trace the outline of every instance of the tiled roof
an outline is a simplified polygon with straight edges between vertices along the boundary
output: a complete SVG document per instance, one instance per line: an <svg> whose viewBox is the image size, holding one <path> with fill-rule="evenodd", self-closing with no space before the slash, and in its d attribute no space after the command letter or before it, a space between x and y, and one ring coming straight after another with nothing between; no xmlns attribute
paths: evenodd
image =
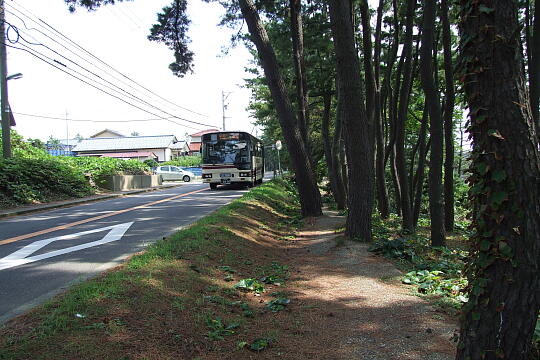
<svg viewBox="0 0 540 360"><path fill-rule="evenodd" d="M185 145L185 141L181 140L176 143L172 145L171 144L171 149L183 149Z"/></svg>
<svg viewBox="0 0 540 360"><path fill-rule="evenodd" d="M123 150L152 149L170 148L173 143L177 141L175 135L161 135L157 136L122 137L108 138L99 138L85 139L80 142L74 147L73 151L77 152L98 151Z"/></svg>
<svg viewBox="0 0 540 360"><path fill-rule="evenodd" d="M208 133L216 132L220 131L217 129L208 129L192 134L189 135L192 137L198 137Z"/></svg>

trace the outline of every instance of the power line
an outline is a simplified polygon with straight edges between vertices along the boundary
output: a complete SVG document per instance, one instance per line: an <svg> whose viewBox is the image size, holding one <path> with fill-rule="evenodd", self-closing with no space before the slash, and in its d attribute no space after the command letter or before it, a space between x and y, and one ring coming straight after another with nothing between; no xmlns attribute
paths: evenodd
<svg viewBox="0 0 540 360"><path fill-rule="evenodd" d="M8 10L8 12L18 18L28 30L33 30L38 32L62 47L63 48L92 66L110 76L117 81L118 81L143 95L143 92L122 80L111 74L107 71L72 50L47 34L38 29L34 28L29 28L26 24L23 19ZM51 51L57 54L74 63L81 68L99 78L104 79L98 75L94 72L90 71L52 49L40 43L31 43L34 45L39 45L43 46L47 48ZM148 102L128 92L120 87L109 82L109 83L127 93L131 97L148 104ZM39 26L44 27L32 19L25 14L21 13L26 18ZM186 119L176 116L178 119L186 121L191 121ZM30 35L29 36L36 41L39 41ZM170 114L160 109L157 110L167 113L168 115ZM202 126L213 126L211 125L205 124ZM156 107L151 105L151 107L156 108ZM15 28L17 32L19 31ZM46 30L50 32L47 28ZM107 85L106 87L110 89Z"/></svg>
<svg viewBox="0 0 540 360"><path fill-rule="evenodd" d="M49 61L54 62L66 69L68 69L83 78L94 83L104 87L114 92L119 93L119 91L105 84L100 83L93 79L85 75L80 72L69 67L61 62L46 55L34 49L33 49L22 43L18 43L25 48L23 49L14 47L14 48L39 55L44 58L48 59ZM143 100L120 88L124 92L133 98L130 100L138 100L138 102L162 112L168 115L172 118L175 118L184 121L204 126L212 126L210 125L204 124L193 121L179 117L162 110L155 106ZM85 81L86 84L93 86L93 87L102 91L109 95L113 96L118 99L120 99L119 97L112 94ZM76 77L77 79L81 80L80 78ZM71 60L66 58L68 60L72 62ZM83 69L88 70L83 67ZM97 76L101 79L103 78ZM130 102L129 104L133 106Z"/></svg>
<svg viewBox="0 0 540 360"><path fill-rule="evenodd" d="M42 43L36 43L28 41L21 35L19 30L14 25L9 24L17 34L17 39L9 42L17 42L26 49L25 51L30 53L34 52L33 55L41 55L36 57L42 60L45 58L62 66L82 77L90 81L117 93L122 92L122 96L126 96L131 99L171 116L180 120L198 125L212 127L212 125L202 123L177 116L165 111L133 94L117 85L105 79L101 76L65 56L48 46ZM21 39L28 44L36 46L42 46L55 54L72 63L101 80L113 86L112 87L97 81L73 69L69 69L67 65L40 52L18 41ZM109 92L99 89L107 94L113 96ZM24 26L28 28L22 19ZM85 81L88 85L92 85ZM81 80L80 78L76 77L77 79ZM115 98L119 99L116 95ZM21 50L23 49L17 48L15 48ZM133 106L130 102L129 104Z"/></svg>
<svg viewBox="0 0 540 360"><path fill-rule="evenodd" d="M19 42L19 45L44 57L51 61L55 62L69 69L78 75L86 79L117 93L121 92L128 95L121 94L132 99L164 113L171 116L171 118L176 118L180 120L193 123L204 126L212 126L179 117L162 110L149 102L112 83L98 74L88 69L63 55L46 45L41 43L35 43L29 42L20 34L19 30L15 28L19 38L32 45L41 46L45 47L45 48L64 59L96 77L104 82L112 86L97 82L95 79L92 79L78 71L70 68L66 65L36 50L31 48L24 44Z"/></svg>
<svg viewBox="0 0 540 360"><path fill-rule="evenodd" d="M24 116L39 118L55 120L61 120L65 121L66 120L74 122L82 122L105 123L119 123L140 122L163 121L167 121L171 118L159 118L139 119L135 119L113 120L107 120L85 119L77 119L61 117L57 117L42 115L32 114L17 112L11 112L14 114Z"/></svg>
<svg viewBox="0 0 540 360"><path fill-rule="evenodd" d="M165 98L144 86L139 83L128 76L124 74L107 63L99 58L95 55L83 47L43 20L21 5L17 3L16 5L21 8L29 14L37 19L42 23L48 28L59 35L70 43L90 56L112 70L128 80L132 82L145 90L150 93L166 102L179 108L197 115L205 117L209 117L207 115L200 113L179 105ZM14 7L10 4L5 4L14 9L36 23L37 23L21 10Z"/></svg>
<svg viewBox="0 0 540 360"><path fill-rule="evenodd" d="M98 90L119 100L129 105L152 115L176 124L182 126L196 130L201 130L184 124L181 124L168 118L162 117L150 111L140 107L102 89L84 80L54 64L41 57L32 51L27 49L21 48L11 45L6 44L6 46L12 48L26 52L37 58L47 64L59 70L80 81Z"/></svg>

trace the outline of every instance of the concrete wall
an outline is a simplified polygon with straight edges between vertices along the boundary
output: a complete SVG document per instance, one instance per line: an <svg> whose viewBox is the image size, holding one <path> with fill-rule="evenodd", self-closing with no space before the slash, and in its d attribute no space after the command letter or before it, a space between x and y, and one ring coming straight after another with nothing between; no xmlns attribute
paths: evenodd
<svg viewBox="0 0 540 360"><path fill-rule="evenodd" d="M113 175L104 177L98 184L102 187L114 191L122 191L127 190L148 188L157 186L162 184L162 179L161 175Z"/></svg>

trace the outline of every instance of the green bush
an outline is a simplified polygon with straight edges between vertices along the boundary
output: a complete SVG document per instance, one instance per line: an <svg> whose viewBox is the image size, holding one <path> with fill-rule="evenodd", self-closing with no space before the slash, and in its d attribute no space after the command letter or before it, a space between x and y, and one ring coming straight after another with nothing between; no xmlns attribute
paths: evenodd
<svg viewBox="0 0 540 360"><path fill-rule="evenodd" d="M202 160L201 156L183 156L167 162L166 162L161 165L170 165L182 167L197 167L201 166Z"/></svg>
<svg viewBox="0 0 540 360"><path fill-rule="evenodd" d="M155 167L159 166L159 164L156 160L152 159L148 159L143 161L143 163L147 165L147 166L151 168L155 168Z"/></svg>
<svg viewBox="0 0 540 360"><path fill-rule="evenodd" d="M11 141L12 153L13 157L22 158L48 158L52 156L47 153L47 151L43 149L42 144L37 144L35 140L32 141L32 143L25 141L22 136L18 134L15 130L11 130ZM1 136L2 132L0 129L0 157L4 156L3 155L2 137ZM31 144L34 142L35 146Z"/></svg>
<svg viewBox="0 0 540 360"><path fill-rule="evenodd" d="M134 160L125 160L105 157L101 158L91 157L57 157L58 161L66 164L77 170L82 174L90 174L94 179L98 179L103 176L109 175L113 175L121 173L128 175L140 175L145 174L151 169L147 164Z"/></svg>
<svg viewBox="0 0 540 360"><path fill-rule="evenodd" d="M8 159L0 159L0 207L40 202L76 197L82 197L93 193L93 190L82 173L64 163L58 161L52 157L41 159L15 158Z"/></svg>

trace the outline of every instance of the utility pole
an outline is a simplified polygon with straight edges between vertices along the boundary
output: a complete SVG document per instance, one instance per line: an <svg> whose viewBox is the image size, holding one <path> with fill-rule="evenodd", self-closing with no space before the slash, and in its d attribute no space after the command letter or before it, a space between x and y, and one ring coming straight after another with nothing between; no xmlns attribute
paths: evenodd
<svg viewBox="0 0 540 360"><path fill-rule="evenodd" d="M68 112L66 109L65 113L66 129L66 144L63 150L64 151L64 155L66 155L67 151L68 148L69 150L69 135L68 118Z"/></svg>
<svg viewBox="0 0 540 360"><path fill-rule="evenodd" d="M226 127L225 122L227 117L225 115L225 111L228 105L228 103L226 106L225 102L231 93L232 92L228 92L222 91L222 103L223 121L223 131L225 131Z"/></svg>
<svg viewBox="0 0 540 360"><path fill-rule="evenodd" d="M5 17L4 0L0 0L0 33L2 37L0 47L0 90L1 94L0 105L1 116L3 153L3 157L7 159L12 156L11 148L10 125L9 106L7 88L7 62L5 38Z"/></svg>

